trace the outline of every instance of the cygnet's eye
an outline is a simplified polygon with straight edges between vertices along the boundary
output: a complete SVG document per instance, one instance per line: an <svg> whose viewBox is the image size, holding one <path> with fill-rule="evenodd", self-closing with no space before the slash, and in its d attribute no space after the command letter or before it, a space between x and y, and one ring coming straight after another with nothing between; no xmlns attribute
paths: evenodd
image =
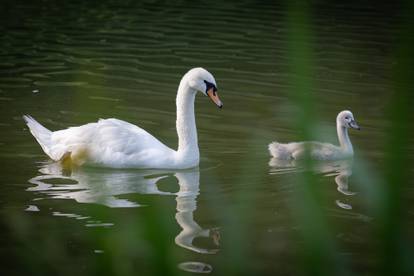
<svg viewBox="0 0 414 276"><path fill-rule="evenodd" d="M347 116L346 115L345 120L349 120L349 117Z"/></svg>

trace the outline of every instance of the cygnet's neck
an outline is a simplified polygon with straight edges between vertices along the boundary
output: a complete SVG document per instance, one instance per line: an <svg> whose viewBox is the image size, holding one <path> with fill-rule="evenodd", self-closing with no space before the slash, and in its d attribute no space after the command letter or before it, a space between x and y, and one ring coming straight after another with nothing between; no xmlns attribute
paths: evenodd
<svg viewBox="0 0 414 276"><path fill-rule="evenodd" d="M348 132L347 128L343 126L338 122L337 123L337 130L339 142L341 149L346 153L350 155L354 154L353 153L353 147L349 138Z"/></svg>
<svg viewBox="0 0 414 276"><path fill-rule="evenodd" d="M178 137L178 147L177 151L178 157L181 161L191 163L191 165L198 165L199 159L199 153L197 132L194 111L194 104L196 93L194 89L190 88L187 81L185 77L181 81L179 86L176 100L177 112L177 116L176 125Z"/></svg>

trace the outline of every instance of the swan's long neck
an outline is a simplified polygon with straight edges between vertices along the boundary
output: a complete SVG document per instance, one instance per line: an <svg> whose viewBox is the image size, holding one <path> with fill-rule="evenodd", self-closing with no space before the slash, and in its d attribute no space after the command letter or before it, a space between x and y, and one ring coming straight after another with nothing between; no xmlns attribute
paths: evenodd
<svg viewBox="0 0 414 276"><path fill-rule="evenodd" d="M337 130L339 142L341 149L345 152L351 155L353 154L353 147L349 138L348 132L347 128L343 126L338 122L337 123Z"/></svg>
<svg viewBox="0 0 414 276"><path fill-rule="evenodd" d="M180 83L179 87L176 100L177 110L177 116L176 125L178 136L178 148L177 152L180 159L189 162L196 162L198 165L199 157L199 153L197 132L194 111L194 102L196 93L193 89L188 86L187 82L184 78Z"/></svg>

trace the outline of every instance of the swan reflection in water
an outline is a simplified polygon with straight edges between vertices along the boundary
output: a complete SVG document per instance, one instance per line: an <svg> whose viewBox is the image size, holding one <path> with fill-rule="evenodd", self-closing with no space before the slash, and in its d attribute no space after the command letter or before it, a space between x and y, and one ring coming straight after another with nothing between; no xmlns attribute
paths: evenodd
<svg viewBox="0 0 414 276"><path fill-rule="evenodd" d="M199 184L200 174L198 169L177 171L175 172L168 171L140 170L108 170L89 168L82 168L75 170L67 171L58 163L45 164L39 171L43 174L32 178L28 181L36 186L26 189L29 191L40 193L46 195L51 198L64 199L72 199L79 203L94 203L104 205L113 208L124 208L137 207L142 206L138 203L127 199L118 198L117 196L136 193L141 194L156 194L170 196L176 196L177 207L176 220L182 229L175 239L175 243L179 246L198 253L207 254L214 254L218 252L218 248L203 248L193 245L194 238L208 238L212 240L214 245L218 247L219 245L220 234L217 228L207 229L202 228L194 219L193 213L197 208L197 197L199 194ZM156 184L161 180L161 179L173 176L178 180L179 190L177 193L161 191Z"/></svg>
<svg viewBox="0 0 414 276"><path fill-rule="evenodd" d="M349 190L349 186L348 179L352 174L353 159L343 159L345 160L327 161L318 161L313 164L312 170L316 172L316 173L320 173L327 177L335 176L334 180L337 186L337 191L346 196L352 196L356 194L356 193ZM269 162L269 166L271 167L270 174L280 174L294 172L300 172L305 170L300 161L294 160L280 160L275 158L271 158ZM345 203L338 199L335 202L337 206L343 209L352 209L352 205Z"/></svg>

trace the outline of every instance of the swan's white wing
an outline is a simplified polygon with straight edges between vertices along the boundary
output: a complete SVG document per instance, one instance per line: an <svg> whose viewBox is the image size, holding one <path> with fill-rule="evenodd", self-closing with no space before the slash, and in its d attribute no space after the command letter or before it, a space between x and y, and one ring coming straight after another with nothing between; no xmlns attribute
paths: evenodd
<svg viewBox="0 0 414 276"><path fill-rule="evenodd" d="M101 119L96 123L92 123L76 127L72 127L65 130L57 131L52 134L52 151L58 160L68 152L74 156L78 155L85 159L86 162L101 165L115 167L151 167L156 166L161 162L167 162L175 152L166 146L150 134L141 128L127 122L115 119Z"/></svg>

